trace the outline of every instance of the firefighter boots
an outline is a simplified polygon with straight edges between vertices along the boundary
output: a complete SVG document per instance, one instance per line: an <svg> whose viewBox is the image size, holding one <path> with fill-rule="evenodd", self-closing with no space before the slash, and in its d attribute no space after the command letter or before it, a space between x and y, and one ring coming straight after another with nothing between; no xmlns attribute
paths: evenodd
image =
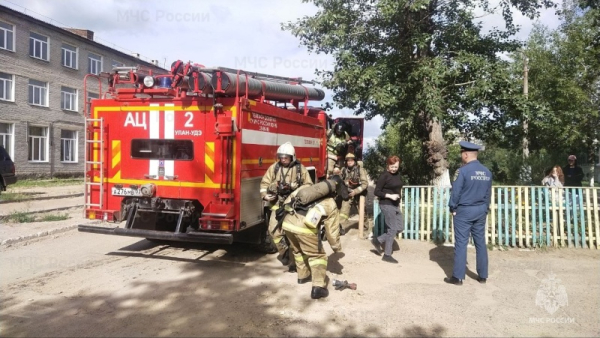
<svg viewBox="0 0 600 338"><path fill-rule="evenodd" d="M298 284L304 284L308 282L312 281L312 276L308 275L310 276L300 279L296 280L298 281Z"/></svg>
<svg viewBox="0 0 600 338"><path fill-rule="evenodd" d="M317 299L327 297L329 293L327 289L322 287L314 286L312 288L311 294L311 298L313 299Z"/></svg>

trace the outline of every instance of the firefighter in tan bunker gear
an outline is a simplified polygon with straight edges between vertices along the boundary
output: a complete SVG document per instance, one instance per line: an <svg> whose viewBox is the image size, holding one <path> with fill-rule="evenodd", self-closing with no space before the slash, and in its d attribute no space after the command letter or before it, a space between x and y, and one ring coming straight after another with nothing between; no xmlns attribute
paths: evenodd
<svg viewBox="0 0 600 338"><path fill-rule="evenodd" d="M352 142L350 137L348 133L344 130L344 125L341 123L337 123L328 131L327 136L327 151L328 155L327 177L339 174L340 167L336 165L338 164L339 156L344 156L347 148L348 144Z"/></svg>
<svg viewBox="0 0 600 338"><path fill-rule="evenodd" d="M367 193L368 181L366 170L356 162L355 154L349 153L345 156L346 166L342 170L341 177L348 188L349 196L348 200L342 202L340 213L340 230L343 234L344 230L341 224L347 221L350 215L351 210L353 206L359 207L359 200L360 196L366 196Z"/></svg>
<svg viewBox="0 0 600 338"><path fill-rule="evenodd" d="M337 193L344 199L348 198L347 190L339 176L331 176L333 178L309 187L304 187L299 190L317 189L325 184L330 187L328 194L305 206L294 206L290 208L290 204L285 204L286 215L283 221L283 226L290 243L297 269L298 279L298 284L303 284L312 280L311 299L318 299L328 296L326 274L328 258L321 242L320 229L324 228L327 240L335 253L342 252L339 230L339 212L335 199Z"/></svg>
<svg viewBox="0 0 600 338"><path fill-rule="evenodd" d="M290 142L286 142L279 147L277 151L277 162L270 166L263 177L260 184L260 192L261 198L267 202L271 212L268 227L269 233L279 253L278 258L285 266L291 263L290 270L293 270L293 261L290 256L288 250L289 247L285 239L281 226L278 225L277 211L288 196L295 190L302 186L312 185L312 181L307 169L296 159L295 150Z"/></svg>

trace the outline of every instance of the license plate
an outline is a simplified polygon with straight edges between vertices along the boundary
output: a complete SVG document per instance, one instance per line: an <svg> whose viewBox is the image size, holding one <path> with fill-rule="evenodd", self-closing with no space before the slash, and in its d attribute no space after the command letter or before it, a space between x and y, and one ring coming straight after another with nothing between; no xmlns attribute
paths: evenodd
<svg viewBox="0 0 600 338"><path fill-rule="evenodd" d="M125 188L117 188L113 187L112 190L112 195L121 196L142 196L142 195L139 189Z"/></svg>

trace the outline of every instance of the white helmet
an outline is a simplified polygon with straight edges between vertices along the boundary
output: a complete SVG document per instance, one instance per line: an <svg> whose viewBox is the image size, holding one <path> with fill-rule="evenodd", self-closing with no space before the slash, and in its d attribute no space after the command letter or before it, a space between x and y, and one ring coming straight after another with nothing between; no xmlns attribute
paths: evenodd
<svg viewBox="0 0 600 338"><path fill-rule="evenodd" d="M295 161L296 157L295 154L295 150L293 146L290 142L286 142L279 147L277 151L277 157L281 156L282 155L287 155L292 157L292 162Z"/></svg>

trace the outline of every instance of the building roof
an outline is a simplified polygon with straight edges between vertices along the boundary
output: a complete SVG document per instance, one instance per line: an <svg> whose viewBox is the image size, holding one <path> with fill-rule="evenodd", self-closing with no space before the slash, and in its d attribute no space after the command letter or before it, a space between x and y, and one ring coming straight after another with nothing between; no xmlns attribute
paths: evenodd
<svg viewBox="0 0 600 338"><path fill-rule="evenodd" d="M47 22L10 8L2 5L0 5L0 10L7 13L11 16L37 24L46 28L71 37L82 42L89 44L101 49L107 50L135 63L148 67L158 68L165 71L169 70L129 54L97 42L93 40L94 32L86 29L64 28L53 25Z"/></svg>

